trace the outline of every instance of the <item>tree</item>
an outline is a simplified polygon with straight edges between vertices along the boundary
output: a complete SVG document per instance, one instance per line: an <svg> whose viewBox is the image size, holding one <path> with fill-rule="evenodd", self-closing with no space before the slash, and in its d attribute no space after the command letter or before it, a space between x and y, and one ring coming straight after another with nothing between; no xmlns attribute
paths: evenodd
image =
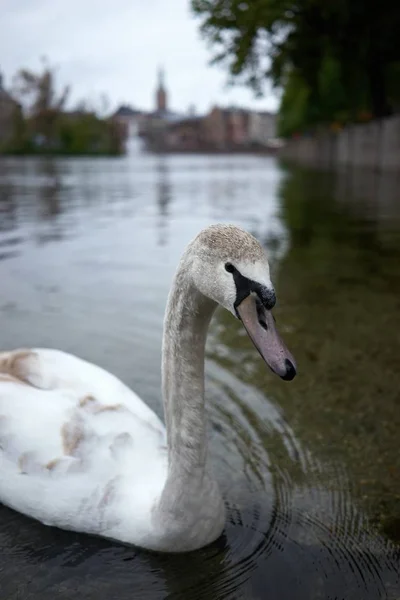
<svg viewBox="0 0 400 600"><path fill-rule="evenodd" d="M125 141L118 124L109 118L101 118L90 106L88 102L80 102L73 111L64 111L69 92L69 86L65 86L59 93L56 89L54 71L45 61L43 72L35 73L25 69L20 70L14 78L14 95L19 98L24 110L16 114L14 129L14 138L8 146L7 151L15 153L69 154L76 155L90 154L94 155L121 154L124 150ZM105 95L101 100L101 110L105 113L108 107Z"/></svg>
<svg viewBox="0 0 400 600"><path fill-rule="evenodd" d="M375 118L390 114L393 105L388 90L388 74L392 65L400 61L400 45L396 42L400 24L400 8L394 3L383 0L378 5L372 0L220 0L191 0L193 12L202 19L201 31L216 49L213 62L226 62L232 79L242 78L259 93L266 77L271 78L275 86L285 87L289 81L293 91L294 78L303 90L308 88L306 116L314 120L320 116L327 121L332 120L338 112L356 120L359 111L370 111Z"/></svg>
<svg viewBox="0 0 400 600"><path fill-rule="evenodd" d="M25 69L20 70L14 78L14 93L20 100L27 112L31 122L34 133L43 136L43 145L48 148L54 145L57 132L57 122L60 114L67 100L69 92L69 86L64 87L61 93L57 94L55 89L54 72L45 61L43 73L34 73Z"/></svg>

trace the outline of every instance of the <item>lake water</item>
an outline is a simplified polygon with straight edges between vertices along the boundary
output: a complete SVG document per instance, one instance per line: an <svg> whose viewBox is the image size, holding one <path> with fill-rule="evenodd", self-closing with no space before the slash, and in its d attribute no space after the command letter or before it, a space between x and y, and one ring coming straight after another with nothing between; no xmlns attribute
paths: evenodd
<svg viewBox="0 0 400 600"><path fill-rule="evenodd" d="M161 556L86 536L49 528L0 506L0 600L107 599L371 600L400 598L400 227L399 176L359 172L332 174L280 167L274 158L250 156L154 156L135 153L122 159L0 159L0 349L42 345L66 350L101 365L123 379L161 416L160 355L163 313L171 279L183 249L202 227L214 222L232 222L246 228L266 245L279 300L275 312L281 333L298 361L298 375L292 383L283 382L268 370L233 316L219 309L212 321L207 344L206 382L209 452L229 510L224 536L213 545L191 555Z"/></svg>

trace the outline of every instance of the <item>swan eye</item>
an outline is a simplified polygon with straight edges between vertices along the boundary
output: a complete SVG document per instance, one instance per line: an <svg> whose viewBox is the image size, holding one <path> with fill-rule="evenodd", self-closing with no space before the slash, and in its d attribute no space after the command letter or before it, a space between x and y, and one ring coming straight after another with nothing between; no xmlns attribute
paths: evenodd
<svg viewBox="0 0 400 600"><path fill-rule="evenodd" d="M236 270L234 266L230 263L228 261L225 265L225 270L230 273L232 273Z"/></svg>

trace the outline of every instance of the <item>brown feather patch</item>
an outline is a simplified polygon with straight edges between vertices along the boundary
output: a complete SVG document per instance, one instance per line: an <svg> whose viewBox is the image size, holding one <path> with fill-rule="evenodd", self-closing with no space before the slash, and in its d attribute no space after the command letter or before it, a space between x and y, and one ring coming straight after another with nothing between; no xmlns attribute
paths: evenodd
<svg viewBox="0 0 400 600"><path fill-rule="evenodd" d="M76 420L73 420L64 424L61 429L61 433L63 449L65 455L73 456L77 449L84 439L84 432L82 424Z"/></svg>
<svg viewBox="0 0 400 600"><path fill-rule="evenodd" d="M113 405L100 405L98 409L97 407L95 413L97 414L108 411L115 412L120 410L124 408L122 405L123 404L117 404Z"/></svg>
<svg viewBox="0 0 400 600"><path fill-rule="evenodd" d="M84 396L79 402L79 406L82 408L97 402L94 396L89 394L89 395Z"/></svg>
<svg viewBox="0 0 400 600"><path fill-rule="evenodd" d="M5 373L0 373L0 382L8 382L21 384L23 383L25 383L20 380L16 378L9 374Z"/></svg>
<svg viewBox="0 0 400 600"><path fill-rule="evenodd" d="M38 358L36 353L30 350L21 349L16 351L0 353L0 381L12 381L15 383L22 383L32 385L29 379L29 375L32 369L34 362L37 362ZM12 379L3 379L6 377L11 378Z"/></svg>
<svg viewBox="0 0 400 600"><path fill-rule="evenodd" d="M55 469L60 462L60 458L59 458L49 461L46 465L46 469L48 469L50 471Z"/></svg>

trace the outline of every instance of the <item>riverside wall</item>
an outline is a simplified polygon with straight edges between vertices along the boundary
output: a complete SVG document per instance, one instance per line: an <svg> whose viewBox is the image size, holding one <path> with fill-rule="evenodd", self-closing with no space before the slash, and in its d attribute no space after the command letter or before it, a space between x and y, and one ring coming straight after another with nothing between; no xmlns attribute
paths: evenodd
<svg viewBox="0 0 400 600"><path fill-rule="evenodd" d="M356 124L347 127L338 132L327 132L288 140L280 152L281 157L290 161L327 168L346 167L362 167L381 170L400 170L400 114L388 118L363 124Z"/></svg>

